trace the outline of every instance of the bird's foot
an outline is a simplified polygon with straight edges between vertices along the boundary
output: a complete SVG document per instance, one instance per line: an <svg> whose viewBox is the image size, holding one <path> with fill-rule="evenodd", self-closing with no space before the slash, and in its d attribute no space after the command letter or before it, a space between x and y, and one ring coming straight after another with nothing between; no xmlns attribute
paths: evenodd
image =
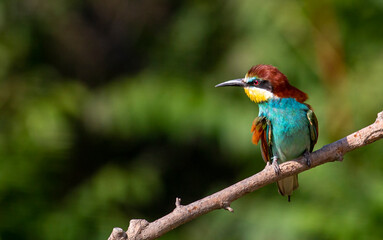
<svg viewBox="0 0 383 240"><path fill-rule="evenodd" d="M310 153L308 151L304 151L306 152L303 154L304 159L305 158L307 166L310 168L311 166Z"/></svg>
<svg viewBox="0 0 383 240"><path fill-rule="evenodd" d="M278 159L275 155L273 158L272 156L272 161L271 165L272 165L276 174L279 175L281 171L280 170L278 162Z"/></svg>

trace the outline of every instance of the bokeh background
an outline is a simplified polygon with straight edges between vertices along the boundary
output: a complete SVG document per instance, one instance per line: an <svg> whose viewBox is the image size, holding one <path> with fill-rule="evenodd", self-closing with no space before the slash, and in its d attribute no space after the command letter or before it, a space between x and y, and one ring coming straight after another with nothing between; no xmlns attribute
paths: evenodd
<svg viewBox="0 0 383 240"><path fill-rule="evenodd" d="M270 1L233 0L229 1L103 0L1 0L0 5L0 239L107 239L113 227L127 228L130 218L143 218L152 221L172 211L176 197L181 197L184 204L197 200L260 171L264 166L258 147L251 144L250 126L259 111L240 89L215 89L214 84L243 76L251 66L261 63L274 65L287 75L291 83L306 92L319 120L319 140L317 149L373 122L383 106L383 2L378 0ZM274 184L233 202L234 214L222 210L209 213L165 235L163 239L381 239L383 235L383 140L346 155L343 162L330 163L300 174L300 188L294 193L291 204L279 195Z"/></svg>

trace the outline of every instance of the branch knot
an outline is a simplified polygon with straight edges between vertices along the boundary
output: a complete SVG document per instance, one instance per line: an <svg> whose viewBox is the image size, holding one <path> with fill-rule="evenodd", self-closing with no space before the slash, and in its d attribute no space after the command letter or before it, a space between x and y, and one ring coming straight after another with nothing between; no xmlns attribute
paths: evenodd
<svg viewBox="0 0 383 240"><path fill-rule="evenodd" d="M123 229L115 227L112 232L109 238L107 239L110 240L126 240L128 236L127 237L127 233L123 231Z"/></svg>
<svg viewBox="0 0 383 240"><path fill-rule="evenodd" d="M143 229L147 227L149 224L149 222L144 219L132 219L129 224L129 227L127 232L128 238L130 240L136 240L139 235Z"/></svg>

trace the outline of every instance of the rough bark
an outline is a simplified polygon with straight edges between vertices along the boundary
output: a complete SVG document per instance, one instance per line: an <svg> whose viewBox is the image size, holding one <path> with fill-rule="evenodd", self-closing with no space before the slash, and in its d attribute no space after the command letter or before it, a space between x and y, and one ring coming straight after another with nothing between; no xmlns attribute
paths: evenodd
<svg viewBox="0 0 383 240"><path fill-rule="evenodd" d="M120 228L114 228L108 240L146 240L155 239L175 228L189 221L216 209L225 209L233 213L233 209L230 206L231 202L247 194L283 178L288 176L297 174L319 165L337 160L342 161L344 154L351 151L376 141L383 137L383 111L379 113L375 123L368 126L337 141L327 145L309 155L309 159L311 162L311 167L309 168L306 163L304 156L280 165L281 173L277 175L272 166L267 167L260 172L220 191L204 198L187 205L181 205L181 201L178 197L175 204L176 206L173 211L165 216L150 223L143 219L131 219L127 233Z"/></svg>

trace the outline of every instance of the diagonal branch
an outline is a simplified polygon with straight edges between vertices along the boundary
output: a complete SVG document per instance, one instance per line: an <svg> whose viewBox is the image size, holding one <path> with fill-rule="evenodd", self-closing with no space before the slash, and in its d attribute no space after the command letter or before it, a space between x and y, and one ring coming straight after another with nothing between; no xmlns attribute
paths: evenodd
<svg viewBox="0 0 383 240"><path fill-rule="evenodd" d="M233 213L233 209L229 206L232 202L248 193L249 193L288 176L297 174L309 169L303 156L292 161L287 162L280 165L281 174L276 175L273 167L267 167L260 172L220 191L204 198L187 205L181 205L181 201L178 197L175 202L176 207L172 212L161 218L150 223L142 219L135 219L131 220L128 230L126 233L120 228L114 228L108 240L148 240L157 238L177 227L200 216L217 209L225 209ZM311 162L311 168L325 163L343 159L343 155L351 151L376 141L383 138L383 111L379 113L375 123L368 126L337 141L327 145L309 155Z"/></svg>

